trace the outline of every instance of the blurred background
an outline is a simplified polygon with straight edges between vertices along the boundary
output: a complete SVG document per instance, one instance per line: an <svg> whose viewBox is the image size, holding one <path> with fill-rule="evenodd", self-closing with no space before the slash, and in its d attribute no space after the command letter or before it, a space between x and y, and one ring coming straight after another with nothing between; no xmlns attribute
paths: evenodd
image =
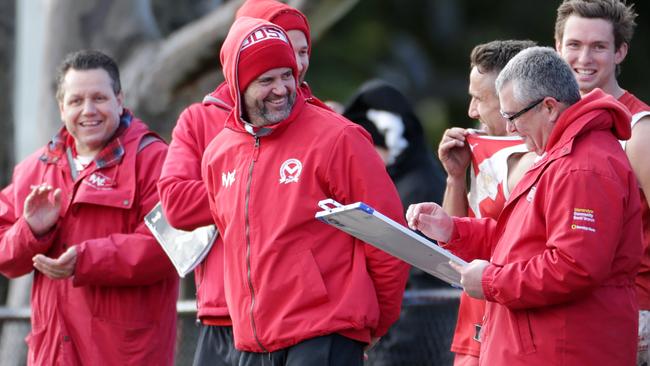
<svg viewBox="0 0 650 366"><path fill-rule="evenodd" d="M3 187L8 183L14 164L48 141L61 125L54 97L54 70L66 53L82 48L97 48L113 56L120 65L127 106L162 136L168 140L180 111L191 103L198 102L223 80L219 63L219 49L241 0L0 0L0 183ZM293 0L285 2L305 12L311 23L314 41L310 67L307 78L316 96L323 100L334 100L345 104L360 84L371 78L381 78L398 87L411 101L425 127L427 141L434 152L442 133L448 126L472 126L466 112L469 100L467 93L469 53L475 45L497 39L531 39L545 46L554 46L553 33L556 8L561 1L479 0ZM650 101L650 74L647 70L650 30L650 1L632 1L639 15L637 29L619 79L622 86L646 102ZM25 321L14 323L0 320L3 326L0 342L0 364L8 365L9 356L24 348ZM13 308L29 305L30 278L10 282L0 277L0 303ZM185 283L182 298L190 299L195 295L189 278Z"/></svg>

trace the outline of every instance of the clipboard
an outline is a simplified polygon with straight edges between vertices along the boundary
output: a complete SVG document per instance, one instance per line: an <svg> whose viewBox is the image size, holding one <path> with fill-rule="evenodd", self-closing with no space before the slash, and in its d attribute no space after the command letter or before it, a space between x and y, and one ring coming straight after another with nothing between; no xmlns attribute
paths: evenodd
<svg viewBox="0 0 650 366"><path fill-rule="evenodd" d="M349 234L394 256L456 287L460 287L460 274L449 265L450 260L462 266L467 265L465 261L434 243L422 237L415 232L389 218L362 202L346 205L342 205L331 198L317 202L322 211L316 213L315 218Z"/></svg>
<svg viewBox="0 0 650 366"><path fill-rule="evenodd" d="M145 223L171 261L178 273L180 277L184 277L196 267L203 260L210 250L218 235L215 225L211 225L200 227L192 231L185 231L176 229L170 225L165 217L160 202L144 218Z"/></svg>

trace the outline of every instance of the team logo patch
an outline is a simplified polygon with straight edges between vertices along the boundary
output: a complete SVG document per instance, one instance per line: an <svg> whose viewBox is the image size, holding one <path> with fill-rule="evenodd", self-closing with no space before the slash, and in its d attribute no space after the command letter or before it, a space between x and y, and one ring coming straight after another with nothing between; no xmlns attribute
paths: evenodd
<svg viewBox="0 0 650 366"><path fill-rule="evenodd" d="M258 29L252 33L248 35L242 44L240 52L247 48L258 43L274 39L283 41L288 44L289 42L287 38L283 32L277 28L266 26Z"/></svg>
<svg viewBox="0 0 650 366"><path fill-rule="evenodd" d="M570 229L577 230L582 230L592 232L596 232L595 225L596 221L595 220L594 211L590 209L580 208L574 208L573 213L573 221Z"/></svg>
<svg viewBox="0 0 650 366"><path fill-rule="evenodd" d="M230 187L233 183L234 183L236 174L236 170L234 170L230 172L222 172L222 186L226 188Z"/></svg>
<svg viewBox="0 0 650 366"><path fill-rule="evenodd" d="M114 184L113 180L109 177L99 172L95 172L83 180L85 184L97 189L110 189Z"/></svg>
<svg viewBox="0 0 650 366"><path fill-rule="evenodd" d="M280 178L279 182L283 184L293 183L297 183L302 170L302 164L299 160L291 158L287 160L281 165L280 170Z"/></svg>

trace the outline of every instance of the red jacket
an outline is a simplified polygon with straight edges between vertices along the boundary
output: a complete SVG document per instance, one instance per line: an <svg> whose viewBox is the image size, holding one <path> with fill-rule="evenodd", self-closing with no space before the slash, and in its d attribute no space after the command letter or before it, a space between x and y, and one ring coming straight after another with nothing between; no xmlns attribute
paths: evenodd
<svg viewBox="0 0 650 366"><path fill-rule="evenodd" d="M31 332L27 338L29 348L28 365L173 365L176 330L176 302L178 290L178 279L171 264L144 224L143 217L157 203L156 183L167 147L161 142L153 142L137 153L141 138L150 133L143 123L134 119L126 131L118 137L124 153L100 169L94 164L81 173L76 181L72 181L64 149L44 147L15 167L12 183L0 193L0 273L10 277L20 276L33 271L32 257L39 253L56 258L72 245L76 245L78 253L74 276L64 280L52 280L35 270L31 299L32 311ZM62 190L62 211L57 227L44 237L35 238L23 217L23 202L33 186L45 182ZM68 134L62 129L60 141L66 141Z"/></svg>
<svg viewBox="0 0 650 366"><path fill-rule="evenodd" d="M232 102L227 85L223 82L216 90L204 98L203 103L196 103L185 109L180 116L172 134L172 139L158 184L158 188L163 209L169 223L178 229L192 230L198 227L213 224L208 202L207 192L201 177L201 159L208 144L223 128L227 116L232 108ZM223 255L221 234L204 260L195 270L196 293L198 317L213 322L217 321L222 325L230 325L231 321L229 317L225 299L223 277Z"/></svg>
<svg viewBox="0 0 650 366"><path fill-rule="evenodd" d="M256 352L273 351L294 345L303 340L335 332L367 343L371 336L382 336L398 317L408 269L406 264L314 218L319 200L331 198L345 204L362 201L404 224L399 197L365 131L336 114L308 103L299 94L289 118L277 124L263 129L255 137L244 129L239 114L241 99L235 74L235 64L241 44L246 36L267 22L251 18L240 18L235 22L222 48L222 66L236 106L226 122L226 128L210 143L203 157L202 174L206 183L213 217L224 239L226 296L232 319L236 348Z"/></svg>
<svg viewBox="0 0 650 366"><path fill-rule="evenodd" d="M643 233L643 239L644 253L642 257L641 264L636 280L637 292L639 300L639 305L641 310L650 310L650 208L648 202L647 196L639 186L642 211ZM630 93L626 91L618 100L627 107L632 114L632 129L639 119L650 114L650 107ZM621 142L625 149L625 140Z"/></svg>
<svg viewBox="0 0 650 366"><path fill-rule="evenodd" d="M562 113L547 143L545 156L527 172L512 193L498 220L455 218L456 235L448 247L465 259L489 258L491 263L485 270L482 281L487 302L480 365L635 365L636 356L638 311L634 282L641 254L641 223L639 197L636 178L617 140L629 138L631 134L628 111L612 97L597 89Z"/></svg>

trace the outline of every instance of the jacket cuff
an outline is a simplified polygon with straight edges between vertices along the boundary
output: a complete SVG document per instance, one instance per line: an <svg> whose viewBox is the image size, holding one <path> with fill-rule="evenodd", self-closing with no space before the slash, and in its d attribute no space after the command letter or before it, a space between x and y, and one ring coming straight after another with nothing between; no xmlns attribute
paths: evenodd
<svg viewBox="0 0 650 366"><path fill-rule="evenodd" d="M47 251L51 245L56 231L58 227L58 223L50 230L46 234L39 236L35 236L29 225L22 215L17 221L17 237L27 239L28 246L32 252L37 253L43 253Z"/></svg>
<svg viewBox="0 0 650 366"><path fill-rule="evenodd" d="M486 301L497 302L496 297L496 291L493 287L492 284L494 281L496 273L500 268L492 264L489 264L485 269L482 276L481 283L484 295Z"/></svg>

